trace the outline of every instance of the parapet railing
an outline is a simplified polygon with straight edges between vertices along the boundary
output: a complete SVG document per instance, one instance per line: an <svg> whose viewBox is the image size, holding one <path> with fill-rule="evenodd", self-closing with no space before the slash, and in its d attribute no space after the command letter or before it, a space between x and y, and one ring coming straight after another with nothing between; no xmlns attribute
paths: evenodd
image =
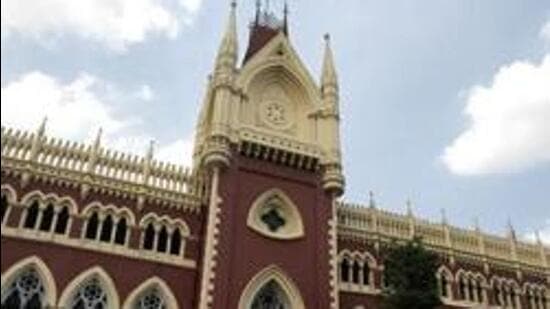
<svg viewBox="0 0 550 309"><path fill-rule="evenodd" d="M36 173L59 177L86 184L90 187L98 186L103 188L126 191L159 199L167 198L176 201L184 201L198 204L205 195L205 187L201 178L193 173L191 169L170 163L158 161L153 158L152 144L146 156L140 156L107 149L101 146L101 131L93 144L87 144L49 137L44 134L44 124L36 132L32 132L10 128L1 127L1 148L2 168L7 167L19 169L24 174Z"/></svg>
<svg viewBox="0 0 550 309"><path fill-rule="evenodd" d="M392 213L375 207L363 206L358 204L338 203L338 228L341 233L350 232L359 237L376 237L406 240L416 236L421 237L426 244L437 249L484 258L537 267L542 267L548 270L550 258L550 248L544 246L540 240L535 244L519 241L512 232L509 237L501 237L481 232L479 228L473 229L466 229L448 225L446 220L436 223L417 218L412 213L404 214Z"/></svg>

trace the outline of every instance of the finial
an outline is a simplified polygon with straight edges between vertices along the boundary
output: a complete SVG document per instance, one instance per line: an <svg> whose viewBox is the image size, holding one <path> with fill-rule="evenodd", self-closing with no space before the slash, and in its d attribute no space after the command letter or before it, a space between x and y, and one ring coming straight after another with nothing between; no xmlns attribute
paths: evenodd
<svg viewBox="0 0 550 309"><path fill-rule="evenodd" d="M237 4L236 0L231 0L231 1L230 5L233 10L236 9Z"/></svg>
<svg viewBox="0 0 550 309"><path fill-rule="evenodd" d="M515 230L510 217L508 217L508 223L507 221L509 237L513 238L514 240L516 237Z"/></svg>
<svg viewBox="0 0 550 309"><path fill-rule="evenodd" d="M286 0L285 0L284 4L283 13L283 31L288 37L288 12L289 14L288 4Z"/></svg>
<svg viewBox="0 0 550 309"><path fill-rule="evenodd" d="M37 134L41 136L45 134L46 127L48 119L47 115L46 117L45 115L37 131Z"/></svg>
<svg viewBox="0 0 550 309"><path fill-rule="evenodd" d="M330 35L329 33L325 33L323 36L324 39L326 43L329 43L330 41Z"/></svg>
<svg viewBox="0 0 550 309"><path fill-rule="evenodd" d="M540 232L537 228L537 230L535 230L535 237L537 244L541 245L542 243L542 241L540 236Z"/></svg>
<svg viewBox="0 0 550 309"><path fill-rule="evenodd" d="M407 211L407 215L412 217L413 216L412 203L410 198L407 198L406 203Z"/></svg>
<svg viewBox="0 0 550 309"><path fill-rule="evenodd" d="M337 101L338 91L338 84L337 75L332 52L330 44L330 34L326 33L323 37L325 42L325 49L321 77L321 84L322 90L324 95L329 94L336 97Z"/></svg>
<svg viewBox="0 0 550 309"><path fill-rule="evenodd" d="M369 207L374 208L376 207L376 202L375 200L374 193L371 189L369 192Z"/></svg>
<svg viewBox="0 0 550 309"><path fill-rule="evenodd" d="M446 212L445 208L441 208L441 212L442 222L445 226L446 225L448 224Z"/></svg>
<svg viewBox="0 0 550 309"><path fill-rule="evenodd" d="M475 231L480 232L481 230L479 222L479 220L478 216L474 216L473 220L474 224L474 227Z"/></svg>
<svg viewBox="0 0 550 309"><path fill-rule="evenodd" d="M148 148L146 156L147 160L152 160L154 152L155 142L154 140L151 140Z"/></svg>
<svg viewBox="0 0 550 309"><path fill-rule="evenodd" d="M94 142L94 148L97 149L98 149L100 145L103 132L103 130L101 126L98 130L95 141Z"/></svg>

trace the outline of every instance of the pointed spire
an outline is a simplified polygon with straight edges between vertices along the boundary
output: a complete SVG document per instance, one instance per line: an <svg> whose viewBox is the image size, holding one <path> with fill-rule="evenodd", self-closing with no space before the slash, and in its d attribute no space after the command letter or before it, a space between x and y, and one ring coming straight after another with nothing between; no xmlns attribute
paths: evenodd
<svg viewBox="0 0 550 309"><path fill-rule="evenodd" d="M516 235L514 227L512 223L512 221L510 217L509 216L507 224L508 232L508 236L513 239L515 240L516 239Z"/></svg>
<svg viewBox="0 0 550 309"><path fill-rule="evenodd" d="M409 197L406 201L407 212L407 216L412 217L413 217L412 202L410 198Z"/></svg>
<svg viewBox="0 0 550 309"><path fill-rule="evenodd" d="M147 150L146 157L147 161L152 161L154 153L155 143L154 139L153 141L152 139L149 144L149 146Z"/></svg>
<svg viewBox="0 0 550 309"><path fill-rule="evenodd" d="M232 0L230 12L224 35L220 46L218 52L216 63L216 69L233 69L236 65L238 53L238 43L236 23L236 1Z"/></svg>
<svg viewBox="0 0 550 309"><path fill-rule="evenodd" d="M540 231L537 229L535 232L535 238L538 245L542 245L542 241L540 235Z"/></svg>
<svg viewBox="0 0 550 309"><path fill-rule="evenodd" d="M474 226L474 228L476 232L480 232L481 230L479 222L479 220L478 216L474 216L473 220Z"/></svg>
<svg viewBox="0 0 550 309"><path fill-rule="evenodd" d="M93 146L94 149L97 150L98 150L101 144L101 142L103 131L102 127L101 126L98 130Z"/></svg>
<svg viewBox="0 0 550 309"><path fill-rule="evenodd" d="M45 116L42 121L40 125L37 130L37 136L43 136L45 133L47 122L49 117Z"/></svg>
<svg viewBox="0 0 550 309"><path fill-rule="evenodd" d="M288 16L289 12L288 5L287 1L285 0L284 4L283 13L283 31L288 37Z"/></svg>
<svg viewBox="0 0 550 309"><path fill-rule="evenodd" d="M329 94L333 91L336 95L338 92L338 84L337 75L334 63L333 55L332 50L330 44L330 36L328 33L324 35L325 45L325 50L322 70L321 83L322 91L324 95Z"/></svg>
<svg viewBox="0 0 550 309"><path fill-rule="evenodd" d="M446 212L445 208L441 208L441 217L442 223L443 225L447 225L448 223Z"/></svg>
<svg viewBox="0 0 550 309"><path fill-rule="evenodd" d="M374 195L374 193L371 189L371 191L369 191L369 207L372 208L376 208L376 203Z"/></svg>

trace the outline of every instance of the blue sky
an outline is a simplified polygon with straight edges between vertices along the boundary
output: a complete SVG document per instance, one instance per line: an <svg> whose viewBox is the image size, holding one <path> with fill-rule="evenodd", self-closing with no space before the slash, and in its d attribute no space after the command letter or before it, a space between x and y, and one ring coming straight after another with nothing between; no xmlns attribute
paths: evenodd
<svg viewBox="0 0 550 309"><path fill-rule="evenodd" d="M408 198L412 200L415 214L439 221L441 208L445 208L451 223L469 228L478 217L482 229L503 235L509 216L520 235L530 235L536 228L550 242L550 2L538 0L436 1L290 0L290 39L315 77L319 75L324 33L330 31L341 85L342 129L347 185L346 200L366 203L369 189L374 191L379 205L390 210L403 212ZM105 129L105 144L111 147L144 154L149 140L156 140L156 157L177 162L189 162L194 123L228 12L228 1L188 0L54 0L2 0L1 80L2 90L2 125L33 129L48 114L48 133L76 140L91 140L100 126ZM238 2L240 54L246 49L248 24L253 15L254 0ZM272 0L272 8L281 8L281 1Z"/></svg>

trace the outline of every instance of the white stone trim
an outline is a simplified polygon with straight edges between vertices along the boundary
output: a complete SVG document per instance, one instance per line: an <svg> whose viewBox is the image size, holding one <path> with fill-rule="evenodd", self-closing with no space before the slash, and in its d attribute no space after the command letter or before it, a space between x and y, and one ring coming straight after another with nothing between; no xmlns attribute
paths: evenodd
<svg viewBox="0 0 550 309"><path fill-rule="evenodd" d="M102 286L107 294L109 307L112 308L120 308L120 304L119 295L117 291L115 283L109 274L100 266L95 266L77 275L65 288L60 297L58 305L61 308L70 308L70 304L75 292L79 289L81 285L86 283L86 281L93 278L97 278L101 282Z"/></svg>
<svg viewBox="0 0 550 309"><path fill-rule="evenodd" d="M1 275L1 294L5 294L5 289L9 288L10 284L21 272L31 268L35 269L39 275L45 290L45 295L46 305L51 306L55 306L57 299L57 288L54 277L46 264L37 256L30 256L17 262Z"/></svg>
<svg viewBox="0 0 550 309"><path fill-rule="evenodd" d="M169 286L164 280L156 276L149 279L142 283L131 292L127 298L123 306L123 309L133 309L136 302L142 294L148 291L149 289L154 288L158 289L162 296L165 302L166 309L180 309L176 298Z"/></svg>

